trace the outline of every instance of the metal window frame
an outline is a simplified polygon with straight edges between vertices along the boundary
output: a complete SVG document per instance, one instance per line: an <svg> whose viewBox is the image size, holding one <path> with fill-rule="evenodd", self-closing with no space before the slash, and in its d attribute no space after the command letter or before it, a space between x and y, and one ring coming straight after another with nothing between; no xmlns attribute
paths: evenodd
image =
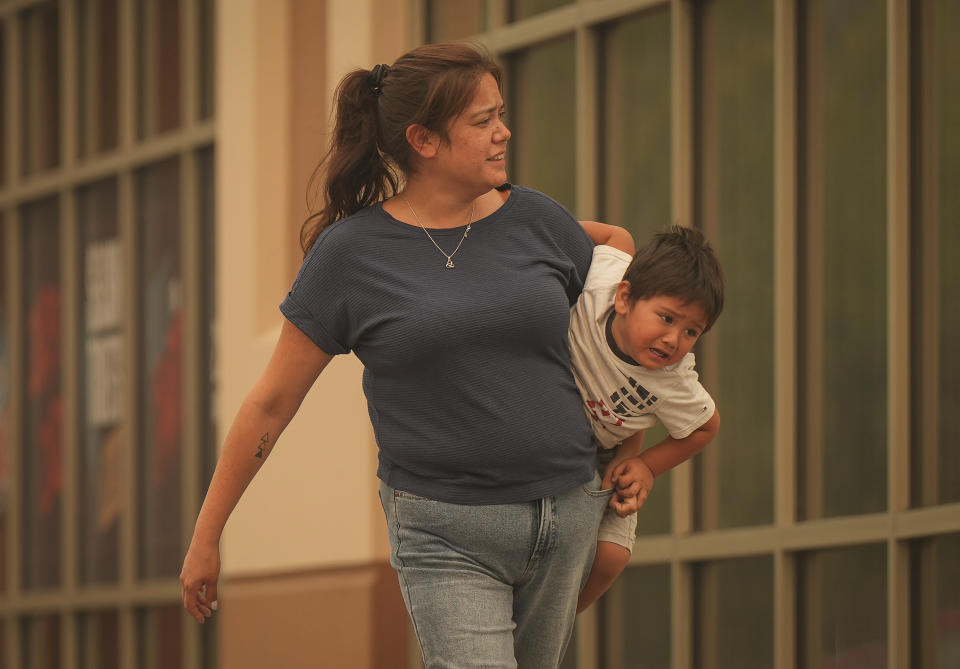
<svg viewBox="0 0 960 669"><path fill-rule="evenodd" d="M911 617L924 603L910 600L911 547L931 538L960 532L960 503L910 508L912 416L888 393L888 510L876 514L798 521L798 439L802 393L799 387L798 352L803 332L799 317L799 248L802 169L798 145L805 130L798 106L802 81L800 0L772 0L774 8L774 341L775 345L774 522L769 526L693 531L693 483L689 463L673 472L672 534L638 538L630 565L671 564L671 656L674 669L692 669L694 661L693 567L697 563L760 555L773 558L774 664L780 669L796 669L798 653L798 558L804 552L872 544L887 548L888 667L908 666L911 655ZM652 7L670 6L672 31L672 201L673 219L688 226L693 221L696 190L694 163L696 157L694 19L701 0L584 0L514 23L506 23L506 0L487 0L489 30L473 37L487 45L495 55L504 55L559 36L574 36L576 65L576 180L578 216L589 219L596 210L600 195L596 177L600 158L596 132L603 110L595 79L601 25ZM910 356L911 270L911 201L926 194L914 192L910 179L911 144L911 45L923 36L911 10L913 0L886 0L887 50L887 263L888 388L909 388L913 373ZM607 639L622 640L629 625L615 625L601 633L598 614L589 611L578 618L578 668L599 667L597 647ZM423 40L423 2L411 2L417 42ZM615 608L624 596L615 589L606 597Z"/></svg>
<svg viewBox="0 0 960 669"><path fill-rule="evenodd" d="M97 153L98 124L91 118L81 125L76 111L82 81L74 58L80 46L79 31L92 28L79 25L78 0L7 0L0 3L0 21L4 26L6 80L9 92L23 91L20 18L24 10L55 2L59 16L60 70L60 164L52 169L24 176L22 172L22 143L7 141L5 181L0 186L1 231L7 252L3 264L11 323L11 351L23 351L23 258L13 250L23 247L20 205L55 194L60 200L61 285L65 286L63 314L63 392L67 409L63 439L63 467L61 587L46 591L25 591L21 582L22 560L18 538L22 535L23 485L17 472L22 470L21 448L12 448L6 574L6 590L0 602L0 619L4 624L6 665L19 667L26 655L20 623L36 615L56 614L60 621L61 669L77 667L82 646L79 635L96 627L80 623L80 615L109 609L118 612L117 651L122 669L139 667L139 614L144 608L180 605L180 587L176 578L146 581L137 578L139 516L137 448L130 448L124 463L124 512L120 518L118 581L114 584L81 585L78 575L80 526L75 510L80 493L79 443L83 420L77 409L81 392L80 359L83 354L80 227L77 212L77 191L88 183L110 176L117 180L118 233L123 241L122 254L131 280L126 282L123 322L129 387L122 427L133 445L139 432L140 350L141 325L137 318L139 296L135 271L141 241L136 222L135 182L138 169L167 157L180 158L181 253L185 296L185 323L182 458L182 547L186 548L200 499L207 402L206 303L202 286L206 247L200 217L199 151L215 145L215 121L200 119L199 6L195 0L180 0L182 109L180 128L162 135L138 138L138 9L140 0L118 0L118 147L105 153ZM26 371L20 355L12 356L13 444L22 443L25 402L21 389ZM203 630L186 616L182 616L182 667L192 669L202 666ZM24 124L17 94L11 94L3 131L10 140L21 136ZM81 133L87 138L85 156L78 157ZM87 43L88 54L95 53L96 45ZM96 106L88 103L87 116Z"/></svg>

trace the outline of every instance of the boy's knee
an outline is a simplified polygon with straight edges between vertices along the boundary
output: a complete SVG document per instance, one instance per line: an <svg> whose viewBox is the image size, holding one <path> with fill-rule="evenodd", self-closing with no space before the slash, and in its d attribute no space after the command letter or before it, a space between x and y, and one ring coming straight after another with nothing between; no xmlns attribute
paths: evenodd
<svg viewBox="0 0 960 669"><path fill-rule="evenodd" d="M611 542L605 541L598 541L596 558L592 569L599 574L611 578L615 578L621 573L628 563L630 558L631 553L627 548Z"/></svg>

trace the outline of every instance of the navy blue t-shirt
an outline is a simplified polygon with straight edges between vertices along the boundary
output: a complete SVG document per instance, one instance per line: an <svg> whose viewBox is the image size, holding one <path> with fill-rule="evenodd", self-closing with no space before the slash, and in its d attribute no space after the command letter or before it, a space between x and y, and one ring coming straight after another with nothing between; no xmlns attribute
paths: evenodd
<svg viewBox="0 0 960 669"><path fill-rule="evenodd" d="M377 204L330 226L318 237L281 309L285 316L329 355L353 351L365 366L363 384L379 450L378 476L394 488L446 502L469 504L492 504L528 501L566 490L593 478L595 449L570 367L568 343L569 312L582 290L594 246L580 225L562 206L539 192L514 185L501 209L475 223L454 258L455 268L445 268L446 260L421 228L394 219ZM438 245L450 253L462 237L465 227L429 230Z"/></svg>

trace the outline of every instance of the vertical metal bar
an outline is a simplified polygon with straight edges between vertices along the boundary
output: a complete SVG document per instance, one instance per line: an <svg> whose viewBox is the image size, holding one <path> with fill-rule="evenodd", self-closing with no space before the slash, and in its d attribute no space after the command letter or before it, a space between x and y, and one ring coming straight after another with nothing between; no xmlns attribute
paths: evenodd
<svg viewBox="0 0 960 669"><path fill-rule="evenodd" d="M599 644L602 643L600 635L599 607L597 603L576 617L576 669L600 669L598 662L598 652Z"/></svg>
<svg viewBox="0 0 960 669"><path fill-rule="evenodd" d="M24 326L25 319L23 237L22 226L18 208L12 207L6 212L5 219L10 262L7 272L10 315L11 385L11 434L13 447L8 454L11 476L9 480L7 578L7 596L14 605L22 600L23 531L22 526L23 498L25 491L22 475L25 401L24 392L26 385ZM22 29L24 24L16 14L9 14L6 20L6 78L11 102L7 106L7 187L15 187L21 182L23 171L23 125L22 106L16 103L24 96L24 82L22 76ZM14 615L7 619L7 646L6 659L10 667L22 666L23 656L21 623Z"/></svg>
<svg viewBox="0 0 960 669"><path fill-rule="evenodd" d="M207 367L204 363L203 344L206 340L205 333L203 271L205 242L199 212L199 198L197 156L193 151L181 155L180 183L181 187L180 215L181 223L181 248L185 320L184 324L183 387L182 408L184 419L184 428L181 459L182 494L181 507L181 548L184 553L191 538L192 530L200 504L202 446L204 441L203 427L206 402L204 394ZM183 669L198 669L201 652L201 628L189 615L182 618L183 632Z"/></svg>
<svg viewBox="0 0 960 669"><path fill-rule="evenodd" d="M625 589L623 580L618 580L605 595L601 603L608 615L604 616L598 643L603 644L604 652L605 667L612 669L625 666L627 661L624 651L628 631L632 626L632 622L625 619L624 613L627 606Z"/></svg>
<svg viewBox="0 0 960 669"><path fill-rule="evenodd" d="M774 10L774 97L775 123L774 146L775 180L774 226L775 280L774 322L775 434L775 524L786 529L796 523L797 397L796 389L797 373L797 163L797 96L798 80L797 47L797 0L776 0ZM774 557L774 665L781 669L796 669L796 561L790 553L778 548Z"/></svg>
<svg viewBox="0 0 960 669"><path fill-rule="evenodd" d="M73 609L77 591L79 553L78 508L79 457L81 428L80 403L81 335L81 281L79 255L81 247L74 190L68 186L60 190L60 219L61 293L63 297L62 340L64 417L61 454L64 479L61 513L61 595L67 598L61 617L61 669L76 669L78 656L76 618ZM77 71L74 65L77 61L77 0L58 0L59 13L60 129L61 139L59 160L62 172L70 170L77 161L77 120L76 115L78 94Z"/></svg>
<svg viewBox="0 0 960 669"><path fill-rule="evenodd" d="M135 224L134 177L130 171L117 174L117 194L118 230L122 246L123 265L126 276L124 297L123 327L128 389L123 415L123 434L128 445L122 473L123 511L120 521L120 589L129 592L135 588L137 577L137 537L138 519L137 480L139 444L139 332L138 303L139 269L137 252L139 238ZM137 15L136 0L118 0L117 10L118 40L118 150L131 150L136 140L137 116ZM139 633L134 605L125 605L117 612L120 642L119 663L121 669L139 669L138 655Z"/></svg>
<svg viewBox="0 0 960 669"><path fill-rule="evenodd" d="M507 0L487 0L486 7L487 24L486 29L487 32L500 28L506 25L509 17L508 13Z"/></svg>
<svg viewBox="0 0 960 669"><path fill-rule="evenodd" d="M121 531L120 546L120 588L128 592L134 590L137 582L138 564L137 540L139 523L137 489L137 475L139 463L139 411L140 383L139 352L139 277L138 256L139 236L135 222L135 190L134 175L128 171L118 175L118 218L124 268L126 274L123 323L128 390L123 422L123 434L128 445L123 471L123 511L120 522ZM120 612L120 666L124 669L138 669L137 657L137 628L134 608L126 605Z"/></svg>
<svg viewBox="0 0 960 669"><path fill-rule="evenodd" d="M672 669L693 669L693 597L694 593L693 582L693 566L676 558L672 561L671 572L671 647Z"/></svg>
<svg viewBox="0 0 960 669"><path fill-rule="evenodd" d="M694 134L694 6L692 0L671 0L672 19L671 24L671 96L672 112L671 123L672 181L671 204L673 222L688 226L693 223L694 177L693 166ZM671 653L673 669L692 669L693 626L692 613L693 589L693 575L691 565L674 558L671 567ZM672 531L675 536L689 534L693 528L691 462L687 462L672 470Z"/></svg>
<svg viewBox="0 0 960 669"><path fill-rule="evenodd" d="M888 500L892 520L910 506L910 412L900 410L900 395L894 389L910 387L911 348L910 343L910 168L910 47L911 21L909 0L887 0L887 129L888 293L887 326L889 334L888 363ZM910 558L908 544L891 537L888 543L888 665L891 669L908 666L910 661Z"/></svg>
<svg viewBox="0 0 960 669"><path fill-rule="evenodd" d="M582 25L577 27L575 35L575 48L576 160L576 214L580 219L596 220L599 215L598 179L599 169L598 150L599 146L598 99L598 40L595 30Z"/></svg>
<svg viewBox="0 0 960 669"><path fill-rule="evenodd" d="M63 297L62 335L64 418L62 437L62 462L64 477L61 518L61 587L59 595L66 600L61 618L61 669L72 669L76 668L78 655L76 621L73 609L77 591L79 551L78 546L79 471L80 439L82 418L80 413L81 325L80 307L82 298L80 290L82 283L80 257L81 243L79 234L74 190L67 188L60 192L60 217L61 293Z"/></svg>
<svg viewBox="0 0 960 669"><path fill-rule="evenodd" d="M25 316L23 279L24 269L22 228L18 209L12 208L4 213L8 266L5 262L7 297L9 308L10 335L11 411L10 435L13 446L8 453L8 464L11 474L8 484L8 505L6 590L5 595L14 605L21 601L22 547L22 499L24 492L21 473L23 449L25 400L24 396L25 378L23 325ZM6 661L8 667L20 667L22 653L18 619L11 615L6 621L6 634L7 640Z"/></svg>
<svg viewBox="0 0 960 669"><path fill-rule="evenodd" d="M803 379L796 379L803 389L803 411L799 419L802 423L804 439L797 447L805 454L803 489L803 520L816 519L823 516L823 411L822 402L824 345L822 331L824 284L824 235L823 228L824 204L822 139L824 130L820 111L823 93L819 75L823 70L823 49L822 0L811 0L798 6L805 15L799 19L804 25L801 48L806 57L800 68L799 86L805 93L800 113L805 130L803 140L803 192L799 194L804 213L803 220L798 220L798 230L803 230L804 259L798 273L803 277L803 300L801 320L806 326L802 334L804 358Z"/></svg>
<svg viewBox="0 0 960 669"><path fill-rule="evenodd" d="M411 48L423 44L427 38L427 7L426 0L409 0L410 7L409 16L410 17L408 34L410 35L411 44Z"/></svg>
<svg viewBox="0 0 960 669"><path fill-rule="evenodd" d="M939 394L940 378L940 312L941 288L939 280L942 265L939 250L940 190L939 167L940 155L939 130L941 123L937 85L937 2L916 2L910 33L916 42L917 67L912 70L920 80L910 83L910 89L918 92L919 98L915 102L917 132L910 131L918 142L919 161L913 162L916 172L911 200L916 204L913 230L919 235L910 241L917 246L912 257L921 261L909 269L916 288L913 294L916 303L911 305L911 320L919 325L916 341L910 341L910 349L917 352L912 362L918 366L912 370L915 414L911 418L911 432L915 442L911 445L918 458L912 463L921 470L912 472L911 502L927 507L937 504L940 496L939 466L940 462L939 442L940 408Z"/></svg>

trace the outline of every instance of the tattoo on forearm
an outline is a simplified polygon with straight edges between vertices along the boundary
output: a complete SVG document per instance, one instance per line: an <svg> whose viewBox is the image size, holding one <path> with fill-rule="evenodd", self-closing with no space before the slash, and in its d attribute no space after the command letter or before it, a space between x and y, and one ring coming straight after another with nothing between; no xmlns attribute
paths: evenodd
<svg viewBox="0 0 960 669"><path fill-rule="evenodd" d="M269 433L264 433L260 439L255 457L262 459L269 453Z"/></svg>

